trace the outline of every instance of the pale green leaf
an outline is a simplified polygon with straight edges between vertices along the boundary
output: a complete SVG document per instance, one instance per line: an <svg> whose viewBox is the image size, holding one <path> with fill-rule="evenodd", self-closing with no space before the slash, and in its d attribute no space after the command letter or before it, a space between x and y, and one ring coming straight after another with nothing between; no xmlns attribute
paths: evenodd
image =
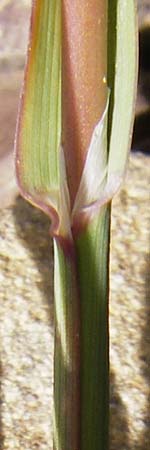
<svg viewBox="0 0 150 450"><path fill-rule="evenodd" d="M31 26L28 54L19 120L17 132L17 140L16 144L17 150L17 172L20 186L25 195L29 193L33 201L38 193L48 193L53 199L54 204L57 197L60 181L60 174L59 169L60 157L59 153L61 134L61 0L50 0L52 1L33 2Z"/></svg>
<svg viewBox="0 0 150 450"><path fill-rule="evenodd" d="M113 187L115 176L119 183L122 179L125 171L128 153L131 142L134 113L135 100L137 83L137 20L136 9L134 0L110 0L109 13L110 11L109 35L110 43L109 66L112 65L110 72L114 69L114 73L110 75L108 81L112 96L111 103L112 113L110 117L111 124L110 125L111 130L109 148L108 173L108 183ZM114 50L114 56L113 53L113 40L115 37ZM115 31L113 28L115 25Z"/></svg>

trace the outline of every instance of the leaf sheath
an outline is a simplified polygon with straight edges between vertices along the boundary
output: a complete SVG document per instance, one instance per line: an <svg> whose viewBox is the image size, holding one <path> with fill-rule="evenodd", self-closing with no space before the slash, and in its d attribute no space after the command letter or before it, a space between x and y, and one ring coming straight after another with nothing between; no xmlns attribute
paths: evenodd
<svg viewBox="0 0 150 450"><path fill-rule="evenodd" d="M80 373L80 308L78 287L75 252L74 248L70 249L70 254L66 255L58 240L54 240L55 271L54 281L55 293L55 345L54 368L54 450L66 450L75 449L80 450Z"/></svg>

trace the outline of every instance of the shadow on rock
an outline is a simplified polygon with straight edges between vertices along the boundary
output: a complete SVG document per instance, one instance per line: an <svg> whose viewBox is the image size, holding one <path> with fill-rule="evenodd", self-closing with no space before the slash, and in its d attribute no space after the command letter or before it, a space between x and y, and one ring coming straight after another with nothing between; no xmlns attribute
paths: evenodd
<svg viewBox="0 0 150 450"><path fill-rule="evenodd" d="M139 355L142 375L144 383L146 387L147 394L147 398L145 402L145 413L143 413L143 432L140 437L138 432L138 438L134 445L134 450L148 450L149 446L150 438L150 423L149 410L150 388L149 382L150 378L150 309L149 299L150 299L149 267L149 259L148 257L147 266L143 268L143 279L145 276L145 304L143 298L144 319L142 323L140 328L141 338L141 343L139 351ZM132 441L131 443L130 438L130 431L128 428L128 414L126 408L123 403L117 391L118 391L115 381L114 373L111 372L110 377L110 450L129 450L133 449Z"/></svg>
<svg viewBox="0 0 150 450"><path fill-rule="evenodd" d="M0 363L0 450L3 450L4 446L4 439L3 430L2 417L1 408L3 399L2 398L1 383L2 376L2 372L1 361Z"/></svg>
<svg viewBox="0 0 150 450"><path fill-rule="evenodd" d="M32 258L35 262L37 267L40 274L40 282L38 279L37 283L38 289L40 289L43 295L43 299L50 305L50 319L53 323L53 312L50 303L50 294L53 290L53 256L52 241L49 234L50 222L48 218L39 210L32 206L22 198L18 197L15 204L13 208L13 212L17 234L20 239L29 250L30 254Z"/></svg>
<svg viewBox="0 0 150 450"><path fill-rule="evenodd" d="M140 357L142 362L141 367L142 375L145 381L146 386L147 390L147 398L145 408L145 414L143 418L144 426L144 430L143 434L141 438L140 446L137 448L140 450L148 450L150 441L150 382L149 384L150 378L150 305L149 301L150 297L150 289L149 266L149 256L146 261L147 265L145 269L145 306L144 304L145 312L145 322L143 326L142 332L140 352Z"/></svg>
<svg viewBox="0 0 150 450"><path fill-rule="evenodd" d="M150 27L147 27L140 30L139 39L139 73L138 90L136 110L136 114L134 126L132 144L132 148L134 151L138 150L145 152L150 152L150 129L149 125L150 121L150 56L149 58L150 52Z"/></svg>
<svg viewBox="0 0 150 450"><path fill-rule="evenodd" d="M117 450L115 449L124 450L130 450L131 448L129 437L128 418L127 411L125 406L122 401L118 392L118 389L115 380L115 376L113 372L111 370L110 375L110 450Z"/></svg>

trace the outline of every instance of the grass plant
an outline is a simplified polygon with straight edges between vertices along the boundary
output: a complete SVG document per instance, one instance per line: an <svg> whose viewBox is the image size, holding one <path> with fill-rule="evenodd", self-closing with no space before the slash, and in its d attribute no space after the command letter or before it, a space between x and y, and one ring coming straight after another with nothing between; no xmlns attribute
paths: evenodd
<svg viewBox="0 0 150 450"><path fill-rule="evenodd" d="M120 187L124 175L128 151L131 140L137 76L137 31L135 2L131 0L75 0L33 0L30 33L26 68L16 135L16 169L18 181L22 195L33 204L49 215L51 221L50 232L54 241L55 340L54 375L54 450L108 450L109 396L109 340L108 317L109 277L109 253L111 200Z"/></svg>

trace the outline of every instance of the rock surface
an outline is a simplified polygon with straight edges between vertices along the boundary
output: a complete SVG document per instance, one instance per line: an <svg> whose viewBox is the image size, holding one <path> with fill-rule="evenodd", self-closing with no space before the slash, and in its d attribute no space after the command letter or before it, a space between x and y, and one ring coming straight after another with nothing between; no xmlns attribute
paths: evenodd
<svg viewBox="0 0 150 450"><path fill-rule="evenodd" d="M1 427L0 442L0 450L52 450L52 400L53 366L53 259L52 241L49 237L49 222L43 214L25 202L21 197L17 197L13 206L2 210L0 216L0 293L1 385L0 389L1 399L0 422ZM110 417L110 450L148 450L149 436L149 365L150 359L149 342L150 338L149 273L149 233L148 229L149 213L149 197L148 193L149 173L149 155L138 153L130 155L130 161L125 183L119 195L114 199L112 213L111 278L110 321L110 337L111 345L110 352L111 374ZM0 0L0 71L0 153L8 154L12 151L19 90L22 77L27 36L30 0ZM149 1L138 2L141 23L148 18L150 8ZM6 169L5 176L9 173Z"/></svg>
<svg viewBox="0 0 150 450"><path fill-rule="evenodd" d="M12 203L18 191L16 184L14 172L14 163L13 152L15 129L16 120L19 100L19 94L22 82L26 48L29 24L30 8L31 0L22 0L21 2L18 0L1 0L0 5L0 209Z"/></svg>

